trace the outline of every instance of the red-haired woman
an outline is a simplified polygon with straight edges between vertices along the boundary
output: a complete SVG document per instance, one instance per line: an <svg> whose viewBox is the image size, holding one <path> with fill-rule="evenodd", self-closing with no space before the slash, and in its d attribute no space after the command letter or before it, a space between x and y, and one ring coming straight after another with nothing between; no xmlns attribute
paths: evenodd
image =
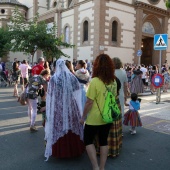
<svg viewBox="0 0 170 170"><path fill-rule="evenodd" d="M87 96L87 100L85 104L85 109L84 107L83 115L80 121L83 124L85 120L84 137L84 144L85 142L87 152L93 167L93 170L99 170L99 168L96 155L96 150L94 145L93 142L95 138L96 134L98 134L98 136L100 147L100 170L104 170L104 169L108 154L108 144L107 140L110 128L112 124L108 124L104 122L101 115L100 110L102 110L105 102L105 98L107 93L106 85L108 89L109 88L116 97L117 93L117 84L115 78L116 80L114 73L115 70L114 65L111 59L108 55L104 54L100 54L96 59L94 62L92 79L89 86L86 96Z"/></svg>

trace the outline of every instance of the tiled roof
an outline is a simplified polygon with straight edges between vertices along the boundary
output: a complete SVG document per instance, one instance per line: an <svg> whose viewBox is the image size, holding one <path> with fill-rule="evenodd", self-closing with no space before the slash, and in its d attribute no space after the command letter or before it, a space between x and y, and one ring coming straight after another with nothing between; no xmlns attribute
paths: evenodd
<svg viewBox="0 0 170 170"><path fill-rule="evenodd" d="M4 4L12 4L16 5L25 6L25 7L27 6L21 3L16 0L0 0L0 4L4 3L2 4L6 3Z"/></svg>

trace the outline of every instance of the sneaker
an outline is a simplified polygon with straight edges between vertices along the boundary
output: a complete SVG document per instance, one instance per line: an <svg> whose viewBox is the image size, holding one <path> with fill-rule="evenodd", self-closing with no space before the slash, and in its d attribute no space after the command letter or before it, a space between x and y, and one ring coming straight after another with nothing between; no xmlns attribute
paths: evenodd
<svg viewBox="0 0 170 170"><path fill-rule="evenodd" d="M35 126L31 126L30 129L31 132L37 132L38 131L36 127Z"/></svg>
<svg viewBox="0 0 170 170"><path fill-rule="evenodd" d="M133 135L136 134L136 130L132 130L131 134Z"/></svg>
<svg viewBox="0 0 170 170"><path fill-rule="evenodd" d="M131 132L134 130L130 129L128 130Z"/></svg>

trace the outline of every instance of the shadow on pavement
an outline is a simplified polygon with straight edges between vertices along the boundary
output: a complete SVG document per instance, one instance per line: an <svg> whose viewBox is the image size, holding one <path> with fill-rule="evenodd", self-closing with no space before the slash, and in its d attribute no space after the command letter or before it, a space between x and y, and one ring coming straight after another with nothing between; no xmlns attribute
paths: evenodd
<svg viewBox="0 0 170 170"><path fill-rule="evenodd" d="M38 132L34 133L30 133L29 128L28 118L26 113L27 107L20 106L17 102L12 101L8 102L0 102L0 166L0 170L66 170L91 170L91 165L86 152L81 157L77 158L69 159L57 159L50 157L49 161L45 163L44 152L45 147L44 136L44 129L41 125L41 121L36 122L38 128ZM105 170L170 170L170 136L166 134L160 133L155 133L154 131L143 128L137 128L137 135L131 135L129 131L129 127L123 127L123 146L121 152L119 156L115 158L108 158ZM5 91L4 94L8 94ZM38 117L40 121L40 116L38 116Z"/></svg>
<svg viewBox="0 0 170 170"><path fill-rule="evenodd" d="M86 153L79 158L67 159L57 159L50 157L49 161L45 163L44 152L45 147L44 142L44 129L41 127L37 133L31 133L27 130L0 136L1 150L0 165L0 169L7 170L13 169L16 170L22 170L24 165L24 170L44 170L48 169L53 170L90 170L91 168L90 162L88 158ZM114 170L112 169L121 170L161 170L168 169L170 164L169 160L170 154L170 140L169 135L162 134L160 133L156 133L153 131L142 128L137 128L137 135L131 135L129 132L127 127L124 127L123 147L121 152L119 156L115 158L108 158L106 166L106 170ZM21 127L25 127L24 123Z"/></svg>

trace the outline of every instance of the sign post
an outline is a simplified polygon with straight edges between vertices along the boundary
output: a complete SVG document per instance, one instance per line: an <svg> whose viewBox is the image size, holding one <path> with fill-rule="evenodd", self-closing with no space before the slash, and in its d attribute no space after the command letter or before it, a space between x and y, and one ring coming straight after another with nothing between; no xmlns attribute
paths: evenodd
<svg viewBox="0 0 170 170"><path fill-rule="evenodd" d="M161 75L161 68L162 62L161 64L162 56L162 50L166 50L168 46L168 34L155 34L154 37L154 50L160 50L159 63L159 72ZM161 99L161 91L160 86L158 89L157 87L156 100L156 104L160 103ZM158 79L154 79L157 80L158 82Z"/></svg>
<svg viewBox="0 0 170 170"><path fill-rule="evenodd" d="M139 66L141 61L139 60L141 60L142 50L138 50L137 52L138 60L138 64Z"/></svg>
<svg viewBox="0 0 170 170"><path fill-rule="evenodd" d="M164 77L160 74L155 74L152 78L152 80L151 80L154 87L157 88L156 97L156 102L157 104L160 103L161 98L161 94L160 87L162 87L164 83Z"/></svg>

